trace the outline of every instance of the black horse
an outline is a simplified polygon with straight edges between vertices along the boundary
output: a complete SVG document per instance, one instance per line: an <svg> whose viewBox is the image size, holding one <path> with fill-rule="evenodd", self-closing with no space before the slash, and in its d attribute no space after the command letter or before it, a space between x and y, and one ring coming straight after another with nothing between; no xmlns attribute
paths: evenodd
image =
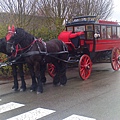
<svg viewBox="0 0 120 120"><path fill-rule="evenodd" d="M37 93L42 93L43 91L43 87L42 82L44 82L46 81L45 74L46 63L51 63L55 65L56 69L56 74L54 78L53 79L53 84L56 85L58 84L65 85L67 81L66 72L66 62L65 62L68 58L68 53L67 46L61 41L57 39L53 39L47 42L42 41L41 39L37 39L32 35L28 33L21 28L15 28L13 25L12 28L8 27L8 32L6 36L7 44L7 48L6 46L7 52L8 52L12 53L15 48L15 47L18 43L21 47L22 49L22 56L26 58L25 59L28 65L30 70L31 70L31 74L35 73L37 80L38 81L32 80L32 83L31 90L37 90Z"/></svg>
<svg viewBox="0 0 120 120"><path fill-rule="evenodd" d="M11 88L15 91L18 91L19 87L17 76L17 66L19 69L19 73L21 80L21 84L20 91L25 91L26 89L26 84L24 78L23 66L24 60L25 59L21 58L15 62L12 62L11 68L12 66L12 72L14 79L14 86ZM8 55L9 59L8 57L10 63L12 60L15 56L13 56L10 52L9 54L6 50L6 46L7 44L5 38L1 38L3 39L0 39L0 52L4 53L4 54Z"/></svg>

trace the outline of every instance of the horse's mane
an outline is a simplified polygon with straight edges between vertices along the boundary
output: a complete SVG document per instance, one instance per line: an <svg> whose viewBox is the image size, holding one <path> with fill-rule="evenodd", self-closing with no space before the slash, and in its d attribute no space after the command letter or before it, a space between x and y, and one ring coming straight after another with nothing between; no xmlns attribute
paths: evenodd
<svg viewBox="0 0 120 120"><path fill-rule="evenodd" d="M20 28L16 28L17 39L24 40L24 38L26 42L32 42L34 40L34 36L24 30L25 29Z"/></svg>

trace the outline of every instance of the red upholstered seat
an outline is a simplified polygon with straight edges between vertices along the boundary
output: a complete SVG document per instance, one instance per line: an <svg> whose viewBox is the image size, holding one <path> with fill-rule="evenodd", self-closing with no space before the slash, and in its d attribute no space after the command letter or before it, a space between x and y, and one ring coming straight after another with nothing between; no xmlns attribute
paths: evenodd
<svg viewBox="0 0 120 120"><path fill-rule="evenodd" d="M59 34L58 39L60 40L64 42L66 42L64 43L68 45L68 47L69 50L72 49L70 50L75 49L80 45L79 40L80 39L79 36L85 33L83 32L78 32L74 33L71 31L63 31Z"/></svg>
<svg viewBox="0 0 120 120"><path fill-rule="evenodd" d="M73 32L71 31L63 31L59 34L58 39L61 40L66 43L66 42L70 42L70 38L69 40L70 34Z"/></svg>
<svg viewBox="0 0 120 120"><path fill-rule="evenodd" d="M71 31L63 31L59 34L58 39L60 40L64 42L65 42L65 43L68 47L69 52L70 51L74 49L75 49L75 47L69 38L71 33L73 32Z"/></svg>
<svg viewBox="0 0 120 120"><path fill-rule="evenodd" d="M74 38L81 35L82 34L84 34L84 32L80 32L72 33L72 31L63 31L59 34L58 39L63 41L64 42L70 42L70 39Z"/></svg>

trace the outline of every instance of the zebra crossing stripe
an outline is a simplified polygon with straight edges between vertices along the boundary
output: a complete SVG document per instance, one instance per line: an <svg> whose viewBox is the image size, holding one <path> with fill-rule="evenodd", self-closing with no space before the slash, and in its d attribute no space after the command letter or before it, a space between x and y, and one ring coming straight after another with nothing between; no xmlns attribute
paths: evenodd
<svg viewBox="0 0 120 120"><path fill-rule="evenodd" d="M2 113L15 109L26 105L22 104L21 104L13 102L9 102L9 103L1 105L0 106L0 113Z"/></svg>
<svg viewBox="0 0 120 120"><path fill-rule="evenodd" d="M86 117L73 114L73 115L70 116L62 120L95 120L97 119L91 118Z"/></svg>
<svg viewBox="0 0 120 120"><path fill-rule="evenodd" d="M8 120L36 120L43 117L53 113L56 111L42 108L38 108L27 112L14 117L7 119Z"/></svg>

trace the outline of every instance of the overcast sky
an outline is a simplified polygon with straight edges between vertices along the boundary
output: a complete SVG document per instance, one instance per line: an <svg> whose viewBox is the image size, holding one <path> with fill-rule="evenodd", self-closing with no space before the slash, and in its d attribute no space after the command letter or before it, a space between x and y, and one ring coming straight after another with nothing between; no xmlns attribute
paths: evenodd
<svg viewBox="0 0 120 120"><path fill-rule="evenodd" d="M116 19L119 23L120 21L120 0L113 0L114 4L113 14L111 16L112 20L116 21Z"/></svg>

